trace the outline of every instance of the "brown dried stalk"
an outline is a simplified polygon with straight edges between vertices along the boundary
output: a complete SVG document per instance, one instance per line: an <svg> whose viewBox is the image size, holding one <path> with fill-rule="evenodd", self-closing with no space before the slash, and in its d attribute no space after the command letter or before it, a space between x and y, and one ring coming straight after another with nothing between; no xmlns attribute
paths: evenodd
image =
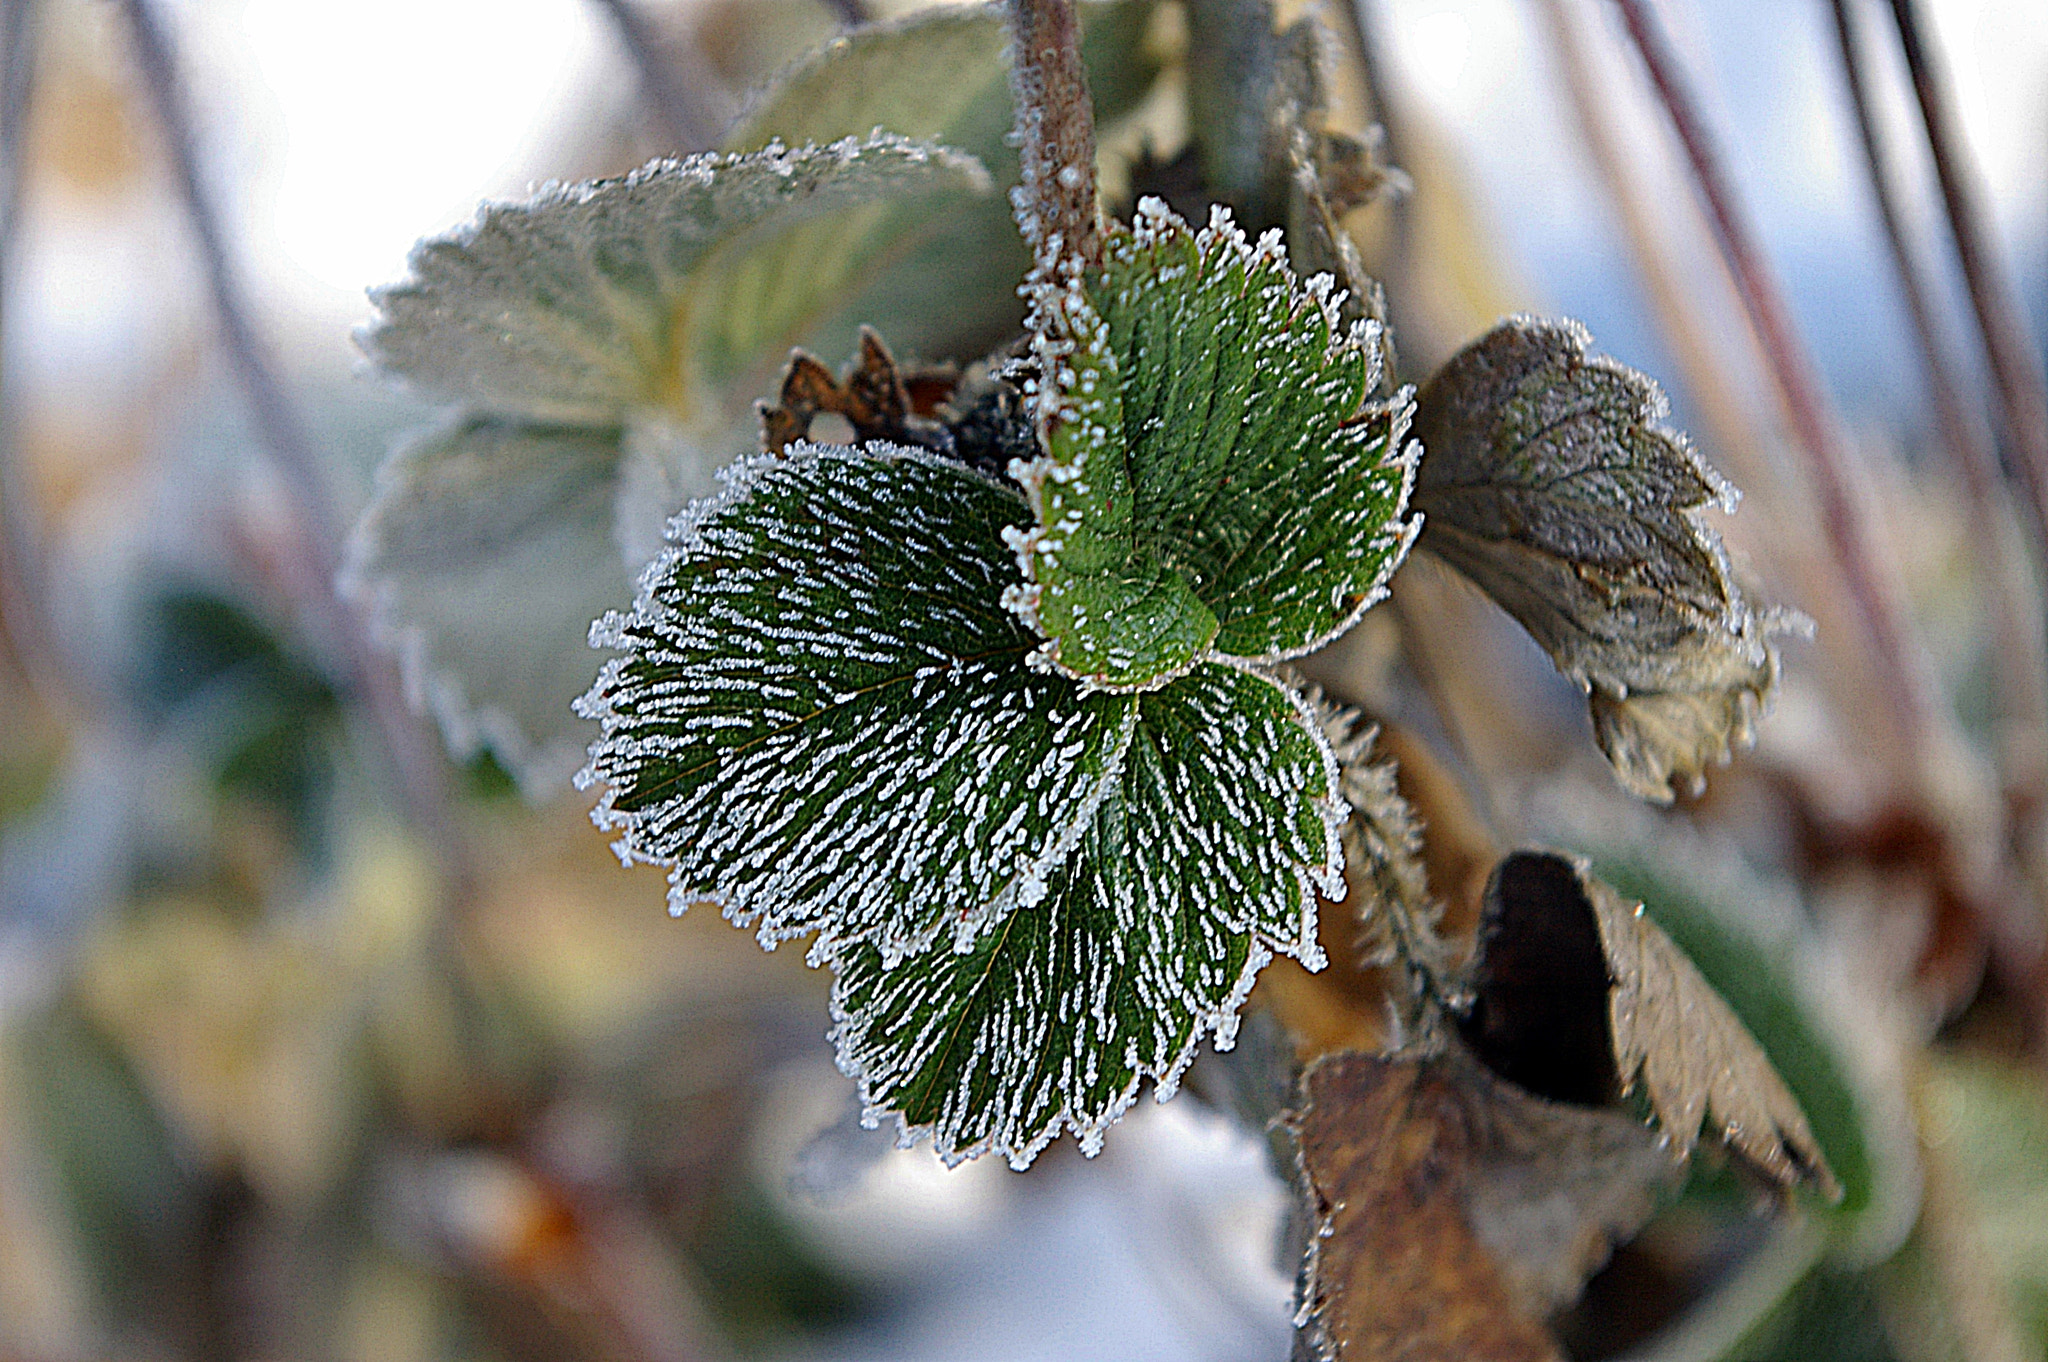
<svg viewBox="0 0 2048 1362"><path fill-rule="evenodd" d="M2040 771L2015 769L2024 765L2039 766L2039 745L2048 731L2048 645L2044 645L2040 604L2030 588L2028 556L2010 528L2005 511L2005 479L1979 410L1965 401L1959 367L1934 312L1929 269L1908 232L1894 173L1895 160L1873 107L1858 33L1855 0L1831 0L1843 69L1853 105L1872 189L1934 400L1944 449L1962 482L1984 539L1979 552L1991 613L2005 717L2014 731L2000 757L2008 790L2038 783Z"/></svg>
<svg viewBox="0 0 2048 1362"><path fill-rule="evenodd" d="M630 0L593 0L609 18L638 75L643 98L670 145L669 152L680 155L712 147L718 142L723 120L712 111L717 101L704 97L714 78L693 49L686 56L667 52L654 29Z"/></svg>
<svg viewBox="0 0 2048 1362"><path fill-rule="evenodd" d="M41 543L31 511L28 488L15 443L16 410L4 369L0 369L0 624L16 658L32 682L47 686L61 670L53 656ZM32 105L38 32L36 0L6 0L0 15L0 120L0 322L5 320L5 304L17 245L26 180L25 151L27 124Z"/></svg>
<svg viewBox="0 0 2048 1362"><path fill-rule="evenodd" d="M405 805L421 834L440 854L461 892L466 891L470 870L436 755L404 702L393 664L371 646L362 620L338 597L333 584L339 560L339 526L312 442L256 326L229 253L226 235L199 164L196 139L174 51L149 0L123 0L121 7L171 163L173 179L193 230L224 345L250 406L259 440L280 473L291 503L294 543L292 589L307 622L341 656L345 685L363 699L389 759Z"/></svg>
<svg viewBox="0 0 2048 1362"><path fill-rule="evenodd" d="M1021 160L1021 184L1013 196L1024 237L1033 249L1036 272L1051 280L1098 262L1101 251L1101 229L1097 196L1093 110L1079 48L1079 24L1073 0L1008 0L1014 47L1012 74Z"/></svg>

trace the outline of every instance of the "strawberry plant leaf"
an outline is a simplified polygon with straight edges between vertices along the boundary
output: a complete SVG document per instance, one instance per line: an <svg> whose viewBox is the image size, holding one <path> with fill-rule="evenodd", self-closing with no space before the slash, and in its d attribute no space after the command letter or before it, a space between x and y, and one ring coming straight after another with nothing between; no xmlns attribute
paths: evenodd
<svg viewBox="0 0 2048 1362"><path fill-rule="evenodd" d="M1220 211L1199 233L1149 199L1133 227L1108 233L1103 264L1080 286L1048 287L1040 297L1045 456L1019 468L1035 523L1012 538L1026 580L1008 600L1045 641L1034 660L1103 690L1157 688L1210 655L1264 663L1298 656L1343 633L1381 593L1420 526L1404 517L1414 459L1402 446L1410 405L1367 401L1379 383L1377 323L1341 326L1327 275L1303 284L1288 267L1276 232L1252 244Z"/></svg>
<svg viewBox="0 0 2048 1362"><path fill-rule="evenodd" d="M1736 495L1678 433L1661 426L1667 403L1652 380L1618 362L1587 356L1590 337L1577 323L1516 318L1465 348L1425 384L1418 404L1417 433L1427 449L1414 496L1428 527L1422 543L1477 583L1525 627L1563 673L1587 691L1597 737L1622 783L1639 796L1661 802L1700 785L1706 766L1753 740L1753 725L1775 686L1779 662L1769 636L1794 626L1790 615L1752 610L1734 580L1720 539L1700 518L1708 505L1732 511Z"/></svg>
<svg viewBox="0 0 2048 1362"><path fill-rule="evenodd" d="M783 457L759 456L729 469L725 492L691 507L672 529L673 546L649 567L634 611L604 617L591 639L621 650L578 707L605 727L579 785L606 784L596 820L622 831L621 855L672 865L671 907L711 899L740 925L758 924L763 944L814 931L876 941L890 963L948 931L965 941L1018 904L1035 902L1120 767L1136 713L1130 700L1089 698L1022 665L1032 641L1000 608L1001 532L1020 512L1016 494L968 470L904 450L875 454L798 444Z"/></svg>
<svg viewBox="0 0 2048 1362"><path fill-rule="evenodd" d="M842 1068L860 1078L871 1115L896 1113L905 1136L928 1133L948 1163L993 1150L1021 1169L1066 1128L1091 1155L1148 1077L1165 1100L1205 1034L1227 1049L1235 1036L1237 1011L1275 945L1299 955L1310 949L1312 889L1329 861L1327 826L1319 809L1303 806L1290 792L1323 779L1324 753L1301 722L1301 700L1263 676L1213 663L1137 700L1138 726L1118 789L1098 805L1073 857L1052 878L1044 904L1012 914L964 954L937 947L891 969L873 946L858 944L836 955L835 1030ZM1249 912L1246 897L1269 900L1263 911Z"/></svg>

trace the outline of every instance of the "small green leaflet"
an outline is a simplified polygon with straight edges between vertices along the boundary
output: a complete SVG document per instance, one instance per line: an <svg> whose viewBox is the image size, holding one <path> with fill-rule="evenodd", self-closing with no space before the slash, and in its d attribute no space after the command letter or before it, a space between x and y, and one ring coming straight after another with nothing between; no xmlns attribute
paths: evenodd
<svg viewBox="0 0 2048 1362"><path fill-rule="evenodd" d="M837 969L840 1063L861 1078L872 1113L895 1112L951 1158L994 1147L1021 1165L1065 1126L1092 1143L1148 1075L1168 1089L1204 1034L1225 1043L1253 973L1276 950L1319 968L1315 895L1340 888L1342 807L1334 758L1305 700L1260 670L1212 659L1152 693L1093 693L1026 665L1038 640L998 603L1013 564L1004 540L1028 515L1014 490L916 450L799 445L734 466L723 493L679 517L630 614L610 614L591 630L594 644L620 650L578 708L604 725L579 784L605 786L594 820L618 832L621 858L670 865L672 909L710 900L768 944L816 931L813 958Z"/></svg>
<svg viewBox="0 0 2048 1362"><path fill-rule="evenodd" d="M1039 301L1040 408L1047 454L1016 471L1031 502L1034 523L1010 537L1026 579L1005 600L1044 639L1033 664L1077 678L1090 690L1141 691L1165 684L1210 656L1264 664L1301 655L1340 635L1378 598L1421 526L1404 517L1418 450L1401 446L1412 406L1406 393L1386 404L1367 400L1380 383L1378 323L1342 324L1328 275L1299 282L1286 262L1277 231L1252 244L1221 209L1198 233L1155 200L1145 200L1132 227L1108 232L1103 263L1081 286L1043 285Z"/></svg>

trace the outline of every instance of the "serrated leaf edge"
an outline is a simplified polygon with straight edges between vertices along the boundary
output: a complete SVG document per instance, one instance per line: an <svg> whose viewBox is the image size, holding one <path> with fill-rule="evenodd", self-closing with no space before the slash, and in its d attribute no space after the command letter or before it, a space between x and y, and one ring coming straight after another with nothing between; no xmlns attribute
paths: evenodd
<svg viewBox="0 0 2048 1362"><path fill-rule="evenodd" d="M1004 1143L995 1132L965 1147L949 1143L937 1122L912 1123L899 1111L872 1099L867 1074L850 1049L846 1036L853 1018L843 1002L836 951L824 955L821 962L830 964L836 977L829 1004L832 1022L828 1033L839 1069L857 1083L862 1106L861 1125L871 1130L893 1121L895 1145L908 1150L927 1140L944 1165L950 1168L992 1152L1002 1155L1013 1170L1023 1172L1052 1142L1071 1130L1086 1158L1099 1154L1107 1131L1135 1104L1140 1088L1148 1078L1153 1081L1155 1102L1170 1101L1205 1038L1220 1052L1234 1048L1244 1006L1259 973L1273 957L1273 950L1253 934L1242 973L1223 1002L1196 1017L1185 1046L1159 1073L1127 1056L1134 1075L1097 1116L1091 1117L1064 1103L1029 1141L1019 1147Z"/></svg>
<svg viewBox="0 0 2048 1362"><path fill-rule="evenodd" d="M417 242L407 254L407 279L368 290L369 300L380 314L389 313L391 301L418 292L431 249L449 246L468 250L500 217L532 217L555 209L581 207L604 198L623 196L652 181L679 178L710 186L719 172L750 165L765 165L786 179L820 157L832 156L847 164L872 151L900 152L917 161L929 160L962 173L979 192L990 192L994 183L979 157L932 140L909 138L877 128L863 138L850 135L821 146L811 142L792 149L778 138L752 152L705 152L679 158L657 158L621 176L580 182L546 181L526 199L486 200L469 221L451 230ZM383 358L381 337L393 323L382 315L353 329L352 338L375 372L402 389L438 399L439 389L417 383Z"/></svg>

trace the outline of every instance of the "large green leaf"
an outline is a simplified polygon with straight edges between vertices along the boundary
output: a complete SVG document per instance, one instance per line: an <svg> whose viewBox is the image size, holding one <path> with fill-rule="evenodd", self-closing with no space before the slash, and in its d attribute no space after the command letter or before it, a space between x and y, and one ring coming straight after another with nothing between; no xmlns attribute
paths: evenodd
<svg viewBox="0 0 2048 1362"><path fill-rule="evenodd" d="M1137 729L1119 787L1097 807L1076 854L1053 876L1044 902L1015 912L964 953L937 947L890 968L876 949L859 943L836 953L835 1028L842 1068L858 1076L871 1113L897 1113L906 1132L928 1133L949 1163L992 1149L1020 1169L1064 1129L1072 1129L1090 1154L1148 1077L1167 1097L1205 1034L1226 1049L1235 1035L1237 1010L1274 945L1302 956L1312 945L1313 884L1328 885L1327 757L1306 727L1300 700L1263 676L1212 663L1141 699Z"/></svg>
<svg viewBox="0 0 2048 1362"><path fill-rule="evenodd" d="M837 299L896 238L883 229L888 205L931 192L989 190L988 174L972 156L878 131L860 140L656 162L621 179L548 189L530 203L489 205L469 228L415 248L411 279L375 295L383 318L365 334L364 346L382 365L425 391L501 414L555 422L616 423L628 407L660 405L682 416L717 402L718 392L702 392L744 359L744 342L787 344L818 309ZM828 214L832 226L805 234L803 252L792 257L788 234Z"/></svg>
<svg viewBox="0 0 2048 1362"><path fill-rule="evenodd" d="M1016 494L968 470L908 452L869 453L798 445L785 457L761 456L733 468L722 496L696 504L674 531L675 545L650 567L634 612L603 619L592 638L623 650L580 705L606 732L580 782L607 784L599 822L623 829L622 853L672 865L672 906L715 899L737 923L759 922L764 944L815 930L876 941L890 961L949 930L964 941L1017 904L1035 902L1122 763L1136 711L1130 700L1080 697L1070 685L1022 666L1032 641L997 604L1006 559L999 534L1022 513Z"/></svg>
<svg viewBox="0 0 2048 1362"><path fill-rule="evenodd" d="M1081 287L1052 291L1044 298L1047 454L1021 471L1036 523L1013 539L1026 580L1009 600L1046 641L1035 660L1102 689L1144 689L1163 684L1209 654L1267 662L1303 654L1344 632L1379 595L1420 526L1403 518L1415 457L1401 447L1409 403L1369 403L1379 379L1375 323L1341 326L1326 275L1303 284L1288 267L1276 232L1253 244L1220 212L1198 233L1154 200L1145 202L1134 227L1110 232L1102 265Z"/></svg>

